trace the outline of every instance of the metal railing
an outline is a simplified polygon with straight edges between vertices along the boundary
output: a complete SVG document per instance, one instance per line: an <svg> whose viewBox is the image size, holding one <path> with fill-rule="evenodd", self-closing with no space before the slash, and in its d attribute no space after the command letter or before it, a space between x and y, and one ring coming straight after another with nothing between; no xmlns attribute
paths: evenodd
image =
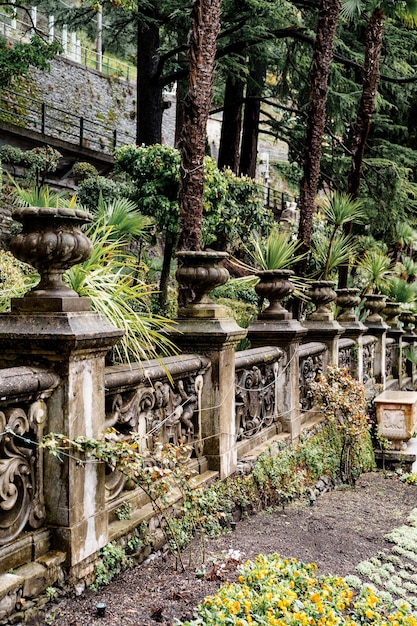
<svg viewBox="0 0 417 626"><path fill-rule="evenodd" d="M0 94L0 122L7 123L38 132L46 136L55 138L83 148L111 154L118 145L135 142L135 137L124 131L119 131L114 127L97 120L92 120L53 106L47 103L13 91L8 89L1 89Z"/></svg>

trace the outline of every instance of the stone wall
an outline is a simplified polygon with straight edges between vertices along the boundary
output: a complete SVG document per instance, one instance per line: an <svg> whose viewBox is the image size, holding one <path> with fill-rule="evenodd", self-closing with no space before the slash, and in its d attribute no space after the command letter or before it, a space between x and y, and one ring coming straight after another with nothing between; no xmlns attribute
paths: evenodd
<svg viewBox="0 0 417 626"><path fill-rule="evenodd" d="M58 57L50 63L50 72L44 72L33 68L29 76L21 80L17 89L26 95L55 107L87 119L107 124L110 128L115 128L120 137L127 136L134 142L136 133L136 87L135 83L112 77L108 77L94 70L62 57ZM170 106L164 111L163 143L173 145L175 122L175 107ZM174 94L167 94L166 100L171 103L175 100Z"/></svg>

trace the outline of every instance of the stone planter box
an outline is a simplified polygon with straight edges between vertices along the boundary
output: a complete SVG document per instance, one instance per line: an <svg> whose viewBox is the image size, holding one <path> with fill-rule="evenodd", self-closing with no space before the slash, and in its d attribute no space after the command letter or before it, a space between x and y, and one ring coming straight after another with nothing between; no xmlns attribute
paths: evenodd
<svg viewBox="0 0 417 626"><path fill-rule="evenodd" d="M417 392L407 391L384 391L375 398L376 411L379 435L389 440L391 449L396 450L400 450L405 449L407 441L411 438L415 431L417 426Z"/></svg>

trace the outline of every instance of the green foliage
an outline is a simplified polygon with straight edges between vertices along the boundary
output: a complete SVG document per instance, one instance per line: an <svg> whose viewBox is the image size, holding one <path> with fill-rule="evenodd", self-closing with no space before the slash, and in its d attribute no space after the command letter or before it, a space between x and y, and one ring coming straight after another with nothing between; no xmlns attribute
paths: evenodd
<svg viewBox="0 0 417 626"><path fill-rule="evenodd" d="M59 161L62 156L60 152L50 146L39 147L29 150L24 150L8 145L0 146L0 159L5 163L12 165L20 165L27 169L27 178L30 184L33 180L38 187L43 181L47 173L55 172L58 166Z"/></svg>
<svg viewBox="0 0 417 626"><path fill-rule="evenodd" d="M389 256L379 249L368 250L357 265L358 275L362 285L364 293L377 293L388 287L389 280L394 276L394 266Z"/></svg>
<svg viewBox="0 0 417 626"><path fill-rule="evenodd" d="M323 229L316 229L312 238L312 253L319 277L325 280L329 279L337 268L343 265L352 265L357 251L357 242L355 238L343 232L343 227L347 224L355 224L362 223L367 217L362 203L359 199L355 199L344 193L334 192L326 201L321 204L321 208L324 225Z"/></svg>
<svg viewBox="0 0 417 626"><path fill-rule="evenodd" d="M229 170L219 171L212 158L206 156L204 164L205 176L204 181L202 247L215 245L216 248L232 252L240 249L254 230L265 232L272 225L272 214L263 207L262 198L255 183L247 177L238 177ZM176 241L178 235L179 217L178 197L180 156L176 149L157 144L152 146L141 146L125 145L115 151L116 171L128 174L135 186L133 197L142 213L154 217L158 226L158 230L164 232L172 241Z"/></svg>
<svg viewBox="0 0 417 626"><path fill-rule="evenodd" d="M224 285L217 287L211 291L211 297L216 299L223 298L231 300L235 300L256 306L258 307L259 299L253 288L257 279L251 276L240 279L236 279L230 278Z"/></svg>
<svg viewBox="0 0 417 626"><path fill-rule="evenodd" d="M353 485L357 477L352 459L356 453L357 446L365 437L369 430L369 425L366 410L366 398L364 385L349 375L347 369L332 366L327 368L326 376L322 376L317 380L310 383L309 392L314 402L321 411L328 422L340 433L342 444L340 459L340 470L342 481Z"/></svg>
<svg viewBox="0 0 417 626"><path fill-rule="evenodd" d="M131 519L132 508L130 503L128 502L124 502L115 511L116 517L120 520L127 520Z"/></svg>
<svg viewBox="0 0 417 626"><path fill-rule="evenodd" d="M179 181L179 170L180 158L178 150L158 144L149 147L129 145L122 146L115 151L115 164L116 172L123 172L129 175L134 184L133 198L137 203L141 213L154 217L160 231L164 231L171 239L175 240L178 234L179 216L179 210L177 201Z"/></svg>
<svg viewBox="0 0 417 626"><path fill-rule="evenodd" d="M213 245L218 249L227 251L231 254L241 253L252 234L256 232L261 236L269 232L273 223L273 217L271 212L263 206L262 194L253 180L244 176L237 176L229 169L219 172L211 159L205 159L205 168L204 197L211 197L211 204L204 203L202 239L204 245Z"/></svg>
<svg viewBox="0 0 417 626"><path fill-rule="evenodd" d="M79 204L91 211L96 210L101 196L107 203L122 197L130 198L131 192L131 186L124 182L111 179L101 176L94 176L84 180L77 186L77 196Z"/></svg>
<svg viewBox="0 0 417 626"><path fill-rule="evenodd" d="M296 455L291 448L284 448L276 454L265 453L260 456L253 470L253 477L258 488L260 497L264 507L269 506L284 505L298 497L303 493L305 485L305 470L298 465Z"/></svg>
<svg viewBox="0 0 417 626"><path fill-rule="evenodd" d="M90 163L81 161L82 162L76 162L73 166L72 171L73 177L79 181L83 181L89 178L93 178L98 177L98 171L96 167Z"/></svg>
<svg viewBox="0 0 417 626"><path fill-rule="evenodd" d="M113 227L100 220L93 223L86 233L93 245L93 252L89 259L69 269L64 275L65 282L81 296L90 298L93 309L101 313L113 324L124 331L123 337L113 350L115 358L120 362L139 361L148 358L157 358L162 354L171 354L176 352L175 346L165 333L168 328L175 330L169 319L151 313L149 299L156 287L147 284L138 277L139 266L136 258L126 248L126 241L121 237L113 239Z"/></svg>
<svg viewBox="0 0 417 626"><path fill-rule="evenodd" d="M138 211L136 204L127 198L121 197L106 201L100 196L98 205L94 213L95 222L108 226L111 240L123 239L123 241L129 243L134 240L149 240L153 225L153 221L150 217L141 215Z"/></svg>
<svg viewBox="0 0 417 626"><path fill-rule="evenodd" d="M93 590L97 591L108 584L115 576L125 569L133 565L132 561L127 556L124 549L115 542L110 542L99 551L99 559L95 566L95 580L91 587Z"/></svg>
<svg viewBox="0 0 417 626"><path fill-rule="evenodd" d="M76 203L76 197L74 196L69 200L65 192L52 192L49 186L33 187L26 188L21 186L17 182L13 181L13 189L14 201L17 206L51 207L62 208L74 208Z"/></svg>
<svg viewBox="0 0 417 626"><path fill-rule="evenodd" d="M11 46L4 37L0 37L0 87L9 87L12 80L19 76L26 75L32 65L42 70L49 70L49 65L48 61L54 58L54 56L62 50L60 44L56 41L50 44L43 41L40 37L35 35L31 39L30 43L18 42Z"/></svg>
<svg viewBox="0 0 417 626"><path fill-rule="evenodd" d="M33 268L26 264L18 260L9 252L0 249L0 312L8 311L10 307L10 298L14 297L18 297L33 287L38 281L38 276L33 274Z"/></svg>
<svg viewBox="0 0 417 626"><path fill-rule="evenodd" d="M280 230L278 226L273 226L270 231L267 237L263 238L252 236L251 241L251 247L247 249L254 262L254 268L264 270L272 270L287 269L305 257L305 254L296 254L301 246L301 242L294 240L288 232Z"/></svg>
<svg viewBox="0 0 417 626"><path fill-rule="evenodd" d="M381 292L386 295L390 301L406 304L408 309L414 311L417 303L417 283L413 282L408 282L404 279L398 276L393 276L388 279L386 284L381 287Z"/></svg>

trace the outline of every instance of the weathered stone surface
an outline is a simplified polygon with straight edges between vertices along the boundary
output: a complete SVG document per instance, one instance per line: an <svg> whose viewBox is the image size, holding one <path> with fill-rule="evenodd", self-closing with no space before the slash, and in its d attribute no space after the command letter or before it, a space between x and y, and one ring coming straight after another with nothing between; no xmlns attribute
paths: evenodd
<svg viewBox="0 0 417 626"><path fill-rule="evenodd" d="M35 597L46 589L48 585L47 569L39 563L31 562L17 569L16 574L24 579L23 594L24 597L31 598Z"/></svg>
<svg viewBox="0 0 417 626"><path fill-rule="evenodd" d="M390 440L390 445L393 450L400 450L406 447L405 442L410 439L417 427L417 392L409 391L384 391L375 398L379 435Z"/></svg>
<svg viewBox="0 0 417 626"><path fill-rule="evenodd" d="M32 554L32 536L24 536L14 541L12 544L10 544L2 547L0 554L0 573L5 573L12 569L14 569L31 560Z"/></svg>

